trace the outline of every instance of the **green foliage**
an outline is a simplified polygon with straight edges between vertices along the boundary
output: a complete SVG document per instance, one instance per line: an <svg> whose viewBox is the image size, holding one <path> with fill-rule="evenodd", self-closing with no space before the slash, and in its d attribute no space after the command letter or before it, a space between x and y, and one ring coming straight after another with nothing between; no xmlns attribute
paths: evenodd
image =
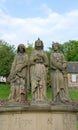
<svg viewBox="0 0 78 130"><path fill-rule="evenodd" d="M48 51L46 51L48 57L49 63L47 76L47 86L50 87L50 66L49 68L50 64L50 52Z"/></svg>
<svg viewBox="0 0 78 130"><path fill-rule="evenodd" d="M64 54L68 62L69 61L78 61L78 41L74 40L69 40L71 41L65 42L65 43L61 45L61 50Z"/></svg>
<svg viewBox="0 0 78 130"><path fill-rule="evenodd" d="M31 54L34 49L33 44L27 43L26 52L28 54L29 58Z"/></svg>
<svg viewBox="0 0 78 130"><path fill-rule="evenodd" d="M0 84L0 98L3 99L7 99L9 95L10 91L10 85L8 84Z"/></svg>
<svg viewBox="0 0 78 130"><path fill-rule="evenodd" d="M0 40L0 75L5 76L7 76L8 75L10 71L11 65L12 64L15 53L15 49L14 46L9 45L7 42Z"/></svg>
<svg viewBox="0 0 78 130"><path fill-rule="evenodd" d="M47 89L47 97L48 99L52 99L52 90L49 86Z"/></svg>
<svg viewBox="0 0 78 130"><path fill-rule="evenodd" d="M14 46L8 44L7 42L0 40L0 75L7 76L9 74L11 66L12 63L15 55L15 50ZM69 61L78 61L78 41L74 40L69 40L71 41L66 42L63 44L61 44L61 50L64 54L68 62ZM27 43L26 51L29 56L29 58L31 54L34 49L33 44L29 43ZM50 46L48 51L46 51L48 56L49 61L50 63L50 55L53 50L52 51L52 47L51 49ZM50 77L50 70L49 68L48 77L48 83L49 85Z"/></svg>

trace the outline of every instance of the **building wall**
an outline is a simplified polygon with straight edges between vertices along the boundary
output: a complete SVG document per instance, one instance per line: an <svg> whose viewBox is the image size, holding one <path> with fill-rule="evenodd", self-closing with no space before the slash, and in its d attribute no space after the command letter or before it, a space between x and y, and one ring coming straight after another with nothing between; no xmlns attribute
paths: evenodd
<svg viewBox="0 0 78 130"><path fill-rule="evenodd" d="M78 87L78 74L74 73L69 73L68 76L68 87Z"/></svg>

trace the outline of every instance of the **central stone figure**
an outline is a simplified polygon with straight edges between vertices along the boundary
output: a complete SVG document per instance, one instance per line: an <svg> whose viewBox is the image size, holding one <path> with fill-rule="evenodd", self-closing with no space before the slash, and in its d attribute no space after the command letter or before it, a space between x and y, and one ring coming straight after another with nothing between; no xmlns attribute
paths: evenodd
<svg viewBox="0 0 78 130"><path fill-rule="evenodd" d="M46 96L46 88L47 90L46 84L47 78L48 64L48 58L46 52L44 52L43 47L43 42L38 38L37 42L36 40L35 43L35 49L32 53L30 57L30 76L31 82L32 96L32 100L35 101L45 101L47 97Z"/></svg>

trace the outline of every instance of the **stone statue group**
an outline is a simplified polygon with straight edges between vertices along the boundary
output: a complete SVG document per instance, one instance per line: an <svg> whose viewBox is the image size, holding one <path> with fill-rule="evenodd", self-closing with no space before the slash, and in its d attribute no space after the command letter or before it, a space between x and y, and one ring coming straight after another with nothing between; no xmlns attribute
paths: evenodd
<svg viewBox="0 0 78 130"><path fill-rule="evenodd" d="M27 93L28 87L32 86L31 87L32 97L32 101L36 102L40 101L43 102L47 101L47 94L46 96L47 87L46 82L47 84L47 77L48 67L50 70L50 75L52 90L52 101L55 103L65 103L69 101L68 97L67 82L67 61L66 61L64 56L60 51L60 47L59 43L53 43L52 46L53 50L50 56L50 67L49 65L49 61L46 53L43 49L43 42L38 38L37 42L36 40L35 43L35 48L30 57L28 59L28 56L25 51L26 49L24 45L25 44L19 44L18 48L17 49L17 53L15 56L8 79L10 81L11 85L11 89L9 97L9 101L13 101L18 102L27 101Z"/></svg>

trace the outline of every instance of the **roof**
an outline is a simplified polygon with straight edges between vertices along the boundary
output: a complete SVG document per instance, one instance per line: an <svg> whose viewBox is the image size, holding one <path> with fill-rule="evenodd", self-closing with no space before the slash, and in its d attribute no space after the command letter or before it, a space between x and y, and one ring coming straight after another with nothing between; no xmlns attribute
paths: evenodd
<svg viewBox="0 0 78 130"><path fill-rule="evenodd" d="M68 62L68 73L78 73L78 62Z"/></svg>

